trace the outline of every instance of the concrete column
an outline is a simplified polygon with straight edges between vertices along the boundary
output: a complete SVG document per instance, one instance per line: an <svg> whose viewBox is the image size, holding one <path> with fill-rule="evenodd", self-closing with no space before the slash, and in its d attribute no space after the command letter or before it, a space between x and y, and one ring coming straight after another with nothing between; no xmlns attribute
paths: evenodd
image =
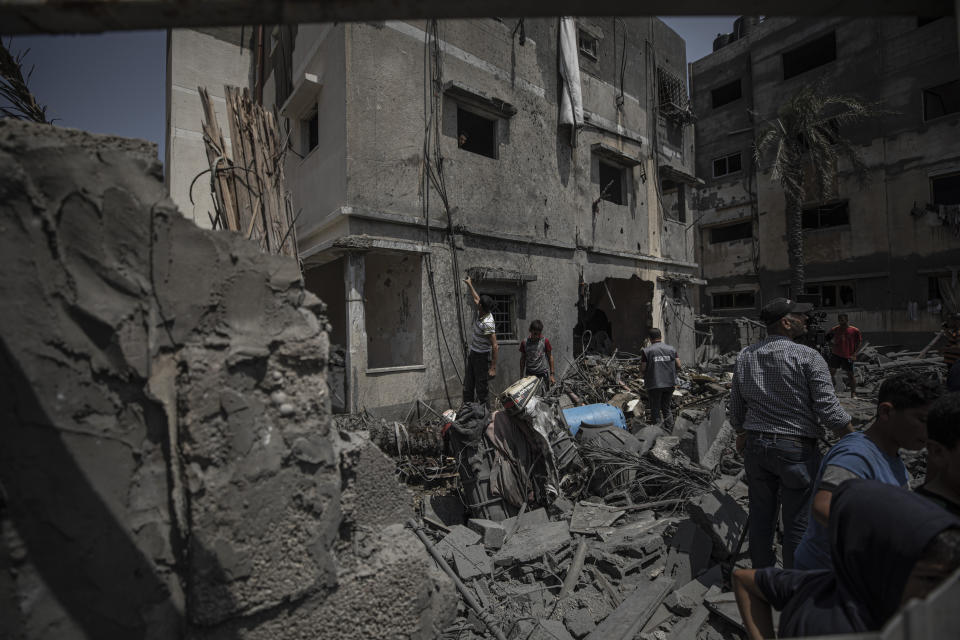
<svg viewBox="0 0 960 640"><path fill-rule="evenodd" d="M367 337L365 327L365 306L364 295L365 273L365 253L349 253L344 257L345 311L346 320L345 371L345 407L348 412L358 412L359 380L366 368L367 348Z"/></svg>

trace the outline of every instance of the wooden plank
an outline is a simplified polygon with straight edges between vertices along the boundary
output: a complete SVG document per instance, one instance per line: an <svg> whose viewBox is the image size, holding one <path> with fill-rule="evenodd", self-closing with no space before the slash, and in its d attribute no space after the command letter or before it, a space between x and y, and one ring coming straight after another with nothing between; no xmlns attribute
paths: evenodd
<svg viewBox="0 0 960 640"><path fill-rule="evenodd" d="M238 229L247 230L247 238L251 237L250 233L252 218L253 203L250 188L251 181L257 179L248 172L250 168L246 160L248 154L246 148L249 144L242 129L236 96L237 91L235 87L224 86L230 132L233 162L238 169L234 171L234 176L238 217Z"/></svg>
<svg viewBox="0 0 960 640"><path fill-rule="evenodd" d="M238 229L230 160L226 155L225 144L208 91L203 87L198 87L204 116L202 124L206 149L206 153L211 171L215 174L210 178L214 188L216 215L220 222L224 227L234 231Z"/></svg>

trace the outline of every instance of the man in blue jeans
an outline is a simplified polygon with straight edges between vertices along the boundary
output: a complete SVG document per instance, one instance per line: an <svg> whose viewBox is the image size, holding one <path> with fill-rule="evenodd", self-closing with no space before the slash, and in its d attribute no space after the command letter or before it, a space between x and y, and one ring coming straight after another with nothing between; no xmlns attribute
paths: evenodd
<svg viewBox="0 0 960 640"><path fill-rule="evenodd" d="M761 310L761 319L767 326L767 338L742 350L737 358L729 403L729 419L737 434L737 449L743 453L749 496L749 547L753 569L775 565L773 540L778 513L781 509L784 526L783 568L793 568L794 553L806 529L813 484L821 459L817 443L823 427L839 431L852 432L851 419L837 400L827 364L816 350L793 341L806 333L807 314L812 310L812 305L777 297Z"/></svg>

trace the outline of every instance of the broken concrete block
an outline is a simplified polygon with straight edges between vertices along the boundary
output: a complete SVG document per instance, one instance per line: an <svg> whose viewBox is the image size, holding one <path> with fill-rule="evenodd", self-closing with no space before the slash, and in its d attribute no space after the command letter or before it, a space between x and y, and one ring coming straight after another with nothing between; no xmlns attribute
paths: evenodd
<svg viewBox="0 0 960 640"><path fill-rule="evenodd" d="M484 519L477 519L475 518L468 521L468 527L482 536L483 543L488 547L495 549L499 549L503 544L506 536L507 530L502 523Z"/></svg>
<svg viewBox="0 0 960 640"><path fill-rule="evenodd" d="M612 613L608 616L587 636L588 640L606 640L612 638L631 638L639 632L654 613L674 584L673 580L668 578L659 578L653 582L642 585L629 594Z"/></svg>
<svg viewBox="0 0 960 640"><path fill-rule="evenodd" d="M541 619L536 621L532 632L526 638L530 640L574 640L565 627L563 622L558 620L549 620Z"/></svg>
<svg viewBox="0 0 960 640"><path fill-rule="evenodd" d="M483 545L478 544L464 547L455 551L453 555L456 570L461 579L465 581L478 576L487 575L492 572L492 563L491 558L487 555Z"/></svg>
<svg viewBox="0 0 960 640"><path fill-rule="evenodd" d="M571 533L593 534L599 529L609 527L624 514L624 510L606 505L582 501L575 504L569 526Z"/></svg>
<svg viewBox="0 0 960 640"><path fill-rule="evenodd" d="M593 631L596 625L592 614L588 608L581 608L580 609L568 610L564 615L563 621L567 629L572 636L578 640L586 636Z"/></svg>
<svg viewBox="0 0 960 640"><path fill-rule="evenodd" d="M711 611L736 626L743 631L745 630L736 602L734 594L731 592L722 593L719 587L714 586L708 591L704 598L704 605Z"/></svg>
<svg viewBox="0 0 960 640"><path fill-rule="evenodd" d="M730 496L715 490L710 493L704 494L687 506L692 519L713 539L713 554L717 559L722 560L728 558L735 549L741 534L747 522L747 512Z"/></svg>
<svg viewBox="0 0 960 640"><path fill-rule="evenodd" d="M669 544L671 549L666 559L666 574L676 580L678 584L686 584L698 575L709 568L713 544L711 537L704 532L691 520L685 520L680 523Z"/></svg>
<svg viewBox="0 0 960 640"><path fill-rule="evenodd" d="M700 603L686 595L678 591L674 591L667 596L663 603L673 614L684 617L689 616Z"/></svg>
<svg viewBox="0 0 960 640"><path fill-rule="evenodd" d="M723 402L717 402L710 410L707 417L691 430L694 435L695 443L694 453L695 455L694 462L701 463L705 461L709 452L720 433L726 418L726 410Z"/></svg>
<svg viewBox="0 0 960 640"><path fill-rule="evenodd" d="M544 508L540 508L533 511L524 512L523 514L505 519L502 523L507 532L509 537L512 533L525 527L531 527L550 522L547 512Z"/></svg>
<svg viewBox="0 0 960 640"><path fill-rule="evenodd" d="M494 558L494 563L498 566L506 566L530 561L544 554L556 552L571 539L567 521L551 522L534 527L523 526L511 536L507 540Z"/></svg>
<svg viewBox="0 0 960 640"><path fill-rule="evenodd" d="M663 436L656 439L654 446L650 451L650 455L658 460L667 464L675 464L675 457L673 451L679 445L680 439L675 436Z"/></svg>
<svg viewBox="0 0 960 640"><path fill-rule="evenodd" d="M681 619L673 626L668 637L672 640L697 640L700 629L709 617L709 609L702 604L697 604L692 614L687 617Z"/></svg>
<svg viewBox="0 0 960 640"><path fill-rule="evenodd" d="M660 555L663 551L663 539L661 535L644 531L639 529L620 531L608 537L599 547L608 553L636 558L643 558L654 555Z"/></svg>
<svg viewBox="0 0 960 640"><path fill-rule="evenodd" d="M476 544L481 541L481 535L462 525L455 525L450 528L450 532L435 546L446 561L451 561L455 552L468 546Z"/></svg>

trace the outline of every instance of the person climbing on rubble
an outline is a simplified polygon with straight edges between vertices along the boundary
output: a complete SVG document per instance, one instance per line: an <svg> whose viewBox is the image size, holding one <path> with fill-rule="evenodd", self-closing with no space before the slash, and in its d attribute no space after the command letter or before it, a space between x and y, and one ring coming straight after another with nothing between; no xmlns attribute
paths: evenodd
<svg viewBox="0 0 960 640"><path fill-rule="evenodd" d="M464 279L470 290L476 308L476 316L474 320L469 352L466 363L463 387L463 402L477 402L486 405L488 396L488 381L496 376L496 367L499 348L496 336L496 328L492 313L494 306L493 299L486 295L481 296L476 291L469 276Z"/></svg>
<svg viewBox="0 0 960 640"><path fill-rule="evenodd" d="M838 324L828 331L826 338L831 342L831 352L828 361L832 381L838 368L847 372L847 384L850 390L850 397L855 397L856 389L856 381L854 367L854 361L857 353L862 343L862 334L858 328L849 324L849 316L845 313L839 313L838 318Z"/></svg>
<svg viewBox="0 0 960 640"><path fill-rule="evenodd" d="M783 567L793 568L795 550L806 528L813 481L820 462L818 443L822 425L838 432L852 432L851 417L842 408L835 394L828 366L818 351L793 341L806 333L807 313L812 312L812 305L777 297L761 310L761 319L767 327L768 337L742 350L737 357L729 402L729 420L737 435L736 448L742 452L749 494L749 548L753 568L761 568L775 565L773 542L777 512L781 510L784 529L783 544Z"/></svg>
<svg viewBox="0 0 960 640"><path fill-rule="evenodd" d="M678 371L683 367L675 348L663 342L661 329L651 328L649 332L650 345L641 350L641 372L644 377L644 387L647 391L652 424L659 423L662 417L664 427L668 433L673 432L674 418L671 406L672 397L676 383Z"/></svg>
<svg viewBox="0 0 960 640"><path fill-rule="evenodd" d="M940 398L932 404L927 416L927 476L925 484L917 489L916 493L936 503L960 518L960 393L949 393Z"/></svg>
<svg viewBox="0 0 960 640"><path fill-rule="evenodd" d="M554 373L555 369L551 343L543 334L543 324L541 320L536 319L530 323L528 338L520 343L519 350L521 354L520 366L523 376L537 376L541 382L540 393L545 394L551 385L555 383Z"/></svg>
<svg viewBox="0 0 960 640"><path fill-rule="evenodd" d="M937 381L916 373L902 373L887 377L880 386L875 420L867 430L846 435L828 452L820 467L814 487L811 515L806 531L794 557L794 568L807 570L831 568L830 547L826 525L828 521L833 493L843 481L853 478L869 479L904 488L909 488L909 473L898 453L899 449L920 450L927 445L927 415L931 405L940 395L942 391Z"/></svg>
<svg viewBox="0 0 960 640"><path fill-rule="evenodd" d="M900 488L873 481L853 479L842 483L834 495L834 508L830 514L829 537L834 570L801 571L770 568L733 570L733 590L749 640L778 637L790 638L878 631L911 599L924 598L960 566L960 519L919 496ZM778 635L774 635L771 606L781 612Z"/></svg>

